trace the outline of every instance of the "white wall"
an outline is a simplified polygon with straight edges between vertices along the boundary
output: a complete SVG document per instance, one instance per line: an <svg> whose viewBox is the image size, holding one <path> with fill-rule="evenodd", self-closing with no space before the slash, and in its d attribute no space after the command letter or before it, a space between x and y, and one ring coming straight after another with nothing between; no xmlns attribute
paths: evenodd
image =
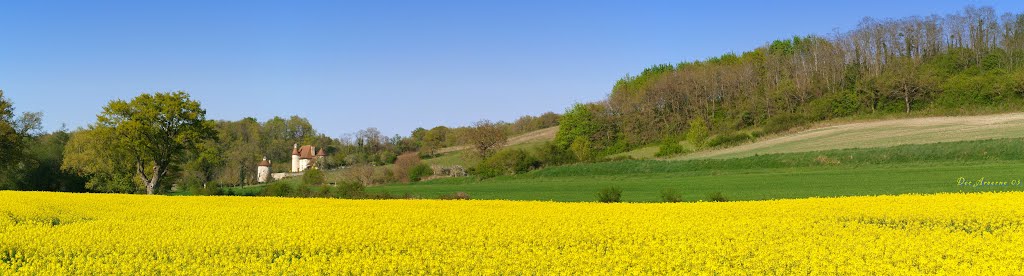
<svg viewBox="0 0 1024 276"><path fill-rule="evenodd" d="M262 166L258 167L258 182L261 183L265 183L269 181L270 173L270 167L269 167Z"/></svg>

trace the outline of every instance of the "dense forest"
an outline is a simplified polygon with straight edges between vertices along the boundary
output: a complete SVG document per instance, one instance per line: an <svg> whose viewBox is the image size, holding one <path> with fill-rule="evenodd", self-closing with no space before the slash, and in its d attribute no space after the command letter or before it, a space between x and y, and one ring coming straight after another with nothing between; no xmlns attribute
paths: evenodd
<svg viewBox="0 0 1024 276"><path fill-rule="evenodd" d="M909 113L950 114L1020 110L1024 99L1024 15L1016 13L998 14L990 7L968 7L958 13L896 19L865 19L853 30L825 36L813 35L775 41L747 52L726 54L700 61L655 65L634 76L627 76L617 81L606 101L577 105L567 111L558 140L563 147L584 146L600 154L610 154L649 144L684 140L687 132L709 133L715 144L743 139L817 121L843 117ZM708 145L707 141L690 141L694 146ZM694 135L698 140L709 135Z"/></svg>

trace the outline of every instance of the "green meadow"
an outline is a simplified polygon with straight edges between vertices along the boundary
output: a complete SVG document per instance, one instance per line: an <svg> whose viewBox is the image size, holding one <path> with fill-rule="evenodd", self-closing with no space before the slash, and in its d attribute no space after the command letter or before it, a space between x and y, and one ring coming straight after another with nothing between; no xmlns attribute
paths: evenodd
<svg viewBox="0 0 1024 276"><path fill-rule="evenodd" d="M1024 177L1024 139L1003 139L951 142L876 148L835 150L759 155L741 158L670 161L646 160L628 160L563 166L537 170L525 174L480 180L470 177L441 179L416 183L368 187L367 191L373 193L408 194L415 197L432 198L456 192L465 192L475 199L537 200L548 201L594 201L599 190L609 187L618 187L623 191L622 200L634 202L659 202L664 190L671 189L679 193L684 201L708 200L710 194L721 193L727 200L768 200L772 199L918 193L973 192L1023 190L1015 181ZM985 181L1007 182L1006 185L962 185L960 179L977 183L981 178Z"/></svg>

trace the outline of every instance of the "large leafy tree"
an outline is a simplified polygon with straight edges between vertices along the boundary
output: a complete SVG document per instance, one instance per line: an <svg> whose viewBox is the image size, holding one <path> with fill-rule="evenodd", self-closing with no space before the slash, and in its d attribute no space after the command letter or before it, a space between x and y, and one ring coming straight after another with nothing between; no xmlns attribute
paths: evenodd
<svg viewBox="0 0 1024 276"><path fill-rule="evenodd" d="M196 151L203 142L216 136L214 122L206 120L206 112L197 101L192 100L187 93L179 91L168 93L143 94L129 101L119 100L111 101L97 117L97 122L90 128L92 143L100 143L92 145L82 145L82 141L72 141L72 145L86 150L69 154L69 159L77 161L66 165L72 168L85 169L89 166L98 166L92 162L96 159L106 159L113 169L109 175L115 177L124 175L124 165L129 163L135 177L144 185L148 194L153 194L159 191L164 177L179 165L184 162L189 153ZM112 153L120 154L99 158Z"/></svg>
<svg viewBox="0 0 1024 276"><path fill-rule="evenodd" d="M261 146L260 124L253 118L246 118L236 122L218 122L220 155L223 159L218 183L224 184L256 184L257 163L266 155ZM291 145L282 145L273 152L290 153ZM275 164L288 164L281 162L275 162Z"/></svg>
<svg viewBox="0 0 1024 276"><path fill-rule="evenodd" d="M93 124L89 128L73 132L64 149L64 158L61 168L87 178L85 185L87 189L101 192L132 193L136 192L138 186L134 178L134 168L127 148L117 144L118 140L113 129Z"/></svg>
<svg viewBox="0 0 1024 276"><path fill-rule="evenodd" d="M556 135L556 143L563 148L569 148L571 144L580 139L589 141L594 134L598 132L598 126L590 109L586 104L577 103L564 114L559 121L560 127Z"/></svg>
<svg viewBox="0 0 1024 276"><path fill-rule="evenodd" d="M23 139L16 129L17 125L14 119L14 111L13 104L5 98L2 90L0 90L0 171L4 171L10 167L10 165L18 161L22 153L22 145Z"/></svg>

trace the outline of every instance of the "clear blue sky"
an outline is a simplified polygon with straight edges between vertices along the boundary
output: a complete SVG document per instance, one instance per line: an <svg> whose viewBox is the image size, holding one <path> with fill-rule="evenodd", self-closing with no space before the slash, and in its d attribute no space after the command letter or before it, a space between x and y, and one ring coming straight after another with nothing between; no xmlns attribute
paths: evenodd
<svg viewBox="0 0 1024 276"><path fill-rule="evenodd" d="M0 86L19 111L44 111L46 128L51 131L65 124L72 129L93 122L102 105L115 98L129 99L141 92L184 90L203 103L212 119L236 120L245 117L267 118L294 114L309 118L317 129L333 137L374 125L386 133L407 135L414 127L465 125L480 119L511 121L522 115L562 110L574 103L604 99L616 79L654 64L700 59L732 51L742 52L779 38L852 29L865 15L880 18L949 13L968 5L991 5L999 12L1024 12L1024 1L580 1L372 1L278 2L240 1L3 1L0 5Z"/></svg>

